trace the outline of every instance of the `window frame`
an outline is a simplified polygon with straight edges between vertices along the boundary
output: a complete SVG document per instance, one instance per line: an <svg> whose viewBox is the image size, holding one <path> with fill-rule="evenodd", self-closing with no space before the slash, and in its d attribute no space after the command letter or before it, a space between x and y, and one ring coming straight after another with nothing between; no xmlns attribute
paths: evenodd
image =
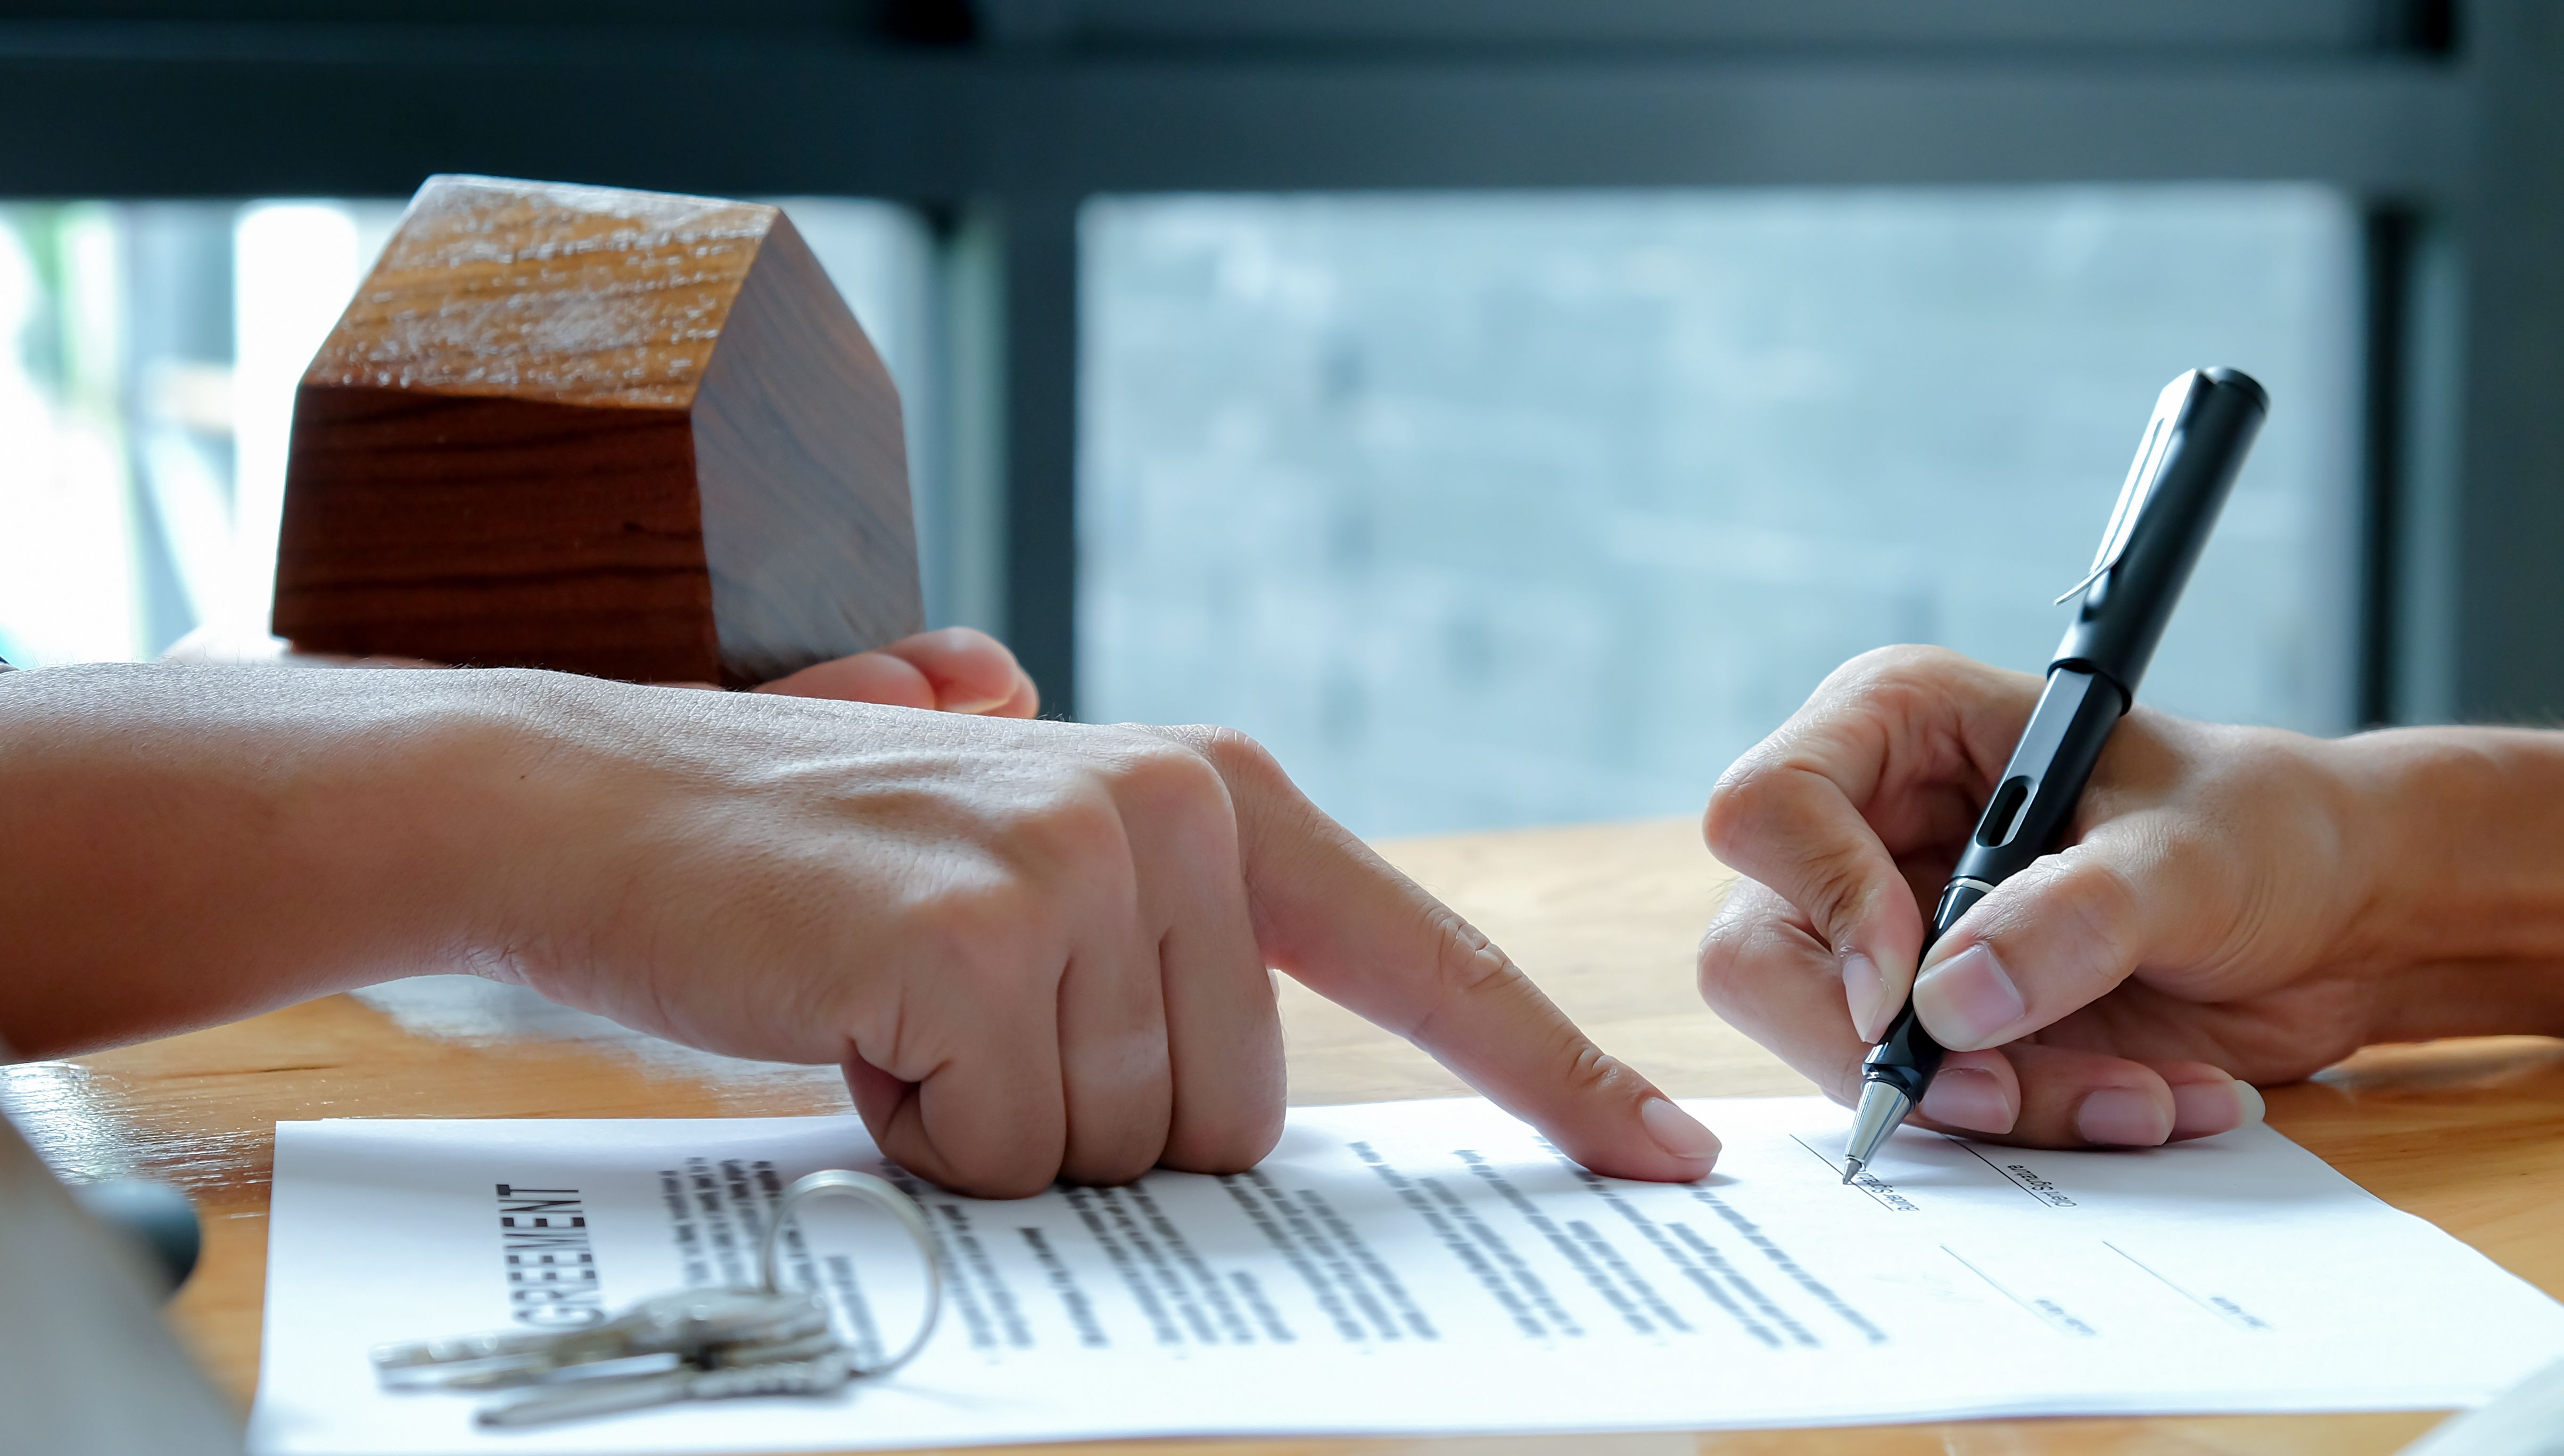
<svg viewBox="0 0 2564 1456"><path fill-rule="evenodd" d="M1059 712L1074 713L1077 209L1088 196L1118 192L2304 181L2347 190L2370 212L2362 714L2375 722L2564 714L2564 600L2547 588L2548 563L2564 552L2564 103L2544 81L2564 69L2564 38L2517 0L2272 0L2254 7L2186 0L2136 7L2034 0L1603 1L1564 10L1530 0L1281 0L1249 10L1205 0L891 0L856 21L818 0L764 0L721 21L562 0L535 8L123 0L106 20L94 6L18 2L0 8L0 132L30 142L0 152L0 197L405 196L427 172L462 169L725 194L836 194L906 201L938 228L945 479L926 483L954 521L935 574L955 584L941 614L1004 633Z"/></svg>

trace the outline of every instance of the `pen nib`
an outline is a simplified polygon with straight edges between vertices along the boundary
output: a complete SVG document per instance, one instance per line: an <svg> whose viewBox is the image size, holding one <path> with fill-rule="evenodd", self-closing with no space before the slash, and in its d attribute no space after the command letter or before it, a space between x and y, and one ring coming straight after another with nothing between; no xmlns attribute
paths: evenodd
<svg viewBox="0 0 2564 1456"><path fill-rule="evenodd" d="M1863 1163L1859 1158L1851 1157L1845 1160L1844 1169L1841 1181L1846 1185L1850 1185L1863 1168Z"/></svg>

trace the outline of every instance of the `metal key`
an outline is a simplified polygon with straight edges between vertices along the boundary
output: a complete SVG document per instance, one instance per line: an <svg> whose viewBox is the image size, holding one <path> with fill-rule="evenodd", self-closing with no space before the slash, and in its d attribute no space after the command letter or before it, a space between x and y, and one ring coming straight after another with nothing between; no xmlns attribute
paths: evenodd
<svg viewBox="0 0 2564 1456"><path fill-rule="evenodd" d="M821 1394L849 1384L854 1374L850 1352L837 1345L817 1355L798 1358L757 1358L757 1347L733 1350L715 1357L739 1361L711 1369L689 1364L660 1374L580 1381L537 1389L484 1406L476 1417L482 1425L517 1426L624 1412L690 1400L784 1394Z"/></svg>
<svg viewBox="0 0 2564 1456"><path fill-rule="evenodd" d="M583 1373L598 1377L635 1373L634 1361L654 1361L662 1371L713 1348L801 1343L828 1333L828 1314L810 1291L736 1287L682 1290L646 1299L601 1324L570 1331L535 1333L505 1332L376 1348L371 1356L379 1379L388 1388L491 1389Z"/></svg>
<svg viewBox="0 0 2564 1456"><path fill-rule="evenodd" d="M944 1278L935 1234L916 1202L877 1174L825 1168L798 1179L781 1193L767 1219L759 1252L761 1287L685 1290L643 1301L601 1324L563 1333L507 1332L376 1348L371 1354L381 1384L394 1389L480 1390L537 1386L486 1406L478 1415L484 1425L517 1426L645 1408L690 1399L834 1392L857 1377L887 1375L920 1352L938 1326ZM813 1196L851 1195L891 1212L915 1243L927 1273L925 1310L908 1344L865 1366L839 1342L816 1292L782 1289L781 1234L795 1207Z"/></svg>

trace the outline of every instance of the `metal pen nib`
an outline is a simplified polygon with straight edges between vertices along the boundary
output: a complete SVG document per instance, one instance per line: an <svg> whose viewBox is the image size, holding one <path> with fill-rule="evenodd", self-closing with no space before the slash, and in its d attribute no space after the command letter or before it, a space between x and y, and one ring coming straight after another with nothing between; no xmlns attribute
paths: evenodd
<svg viewBox="0 0 2564 1456"><path fill-rule="evenodd" d="M1913 1106L1912 1101L1894 1087L1883 1081L1866 1081L1863 1086L1852 1129L1845 1147L1845 1183L1849 1183L1874 1159L1877 1149L1901 1124Z"/></svg>

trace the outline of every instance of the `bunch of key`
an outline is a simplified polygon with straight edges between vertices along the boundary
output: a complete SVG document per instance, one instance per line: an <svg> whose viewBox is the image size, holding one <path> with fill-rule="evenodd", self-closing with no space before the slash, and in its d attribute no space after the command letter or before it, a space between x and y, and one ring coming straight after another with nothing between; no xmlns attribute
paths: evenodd
<svg viewBox="0 0 2564 1456"><path fill-rule="evenodd" d="M922 1210L904 1192L874 1174L829 1168L800 1178L782 1193L765 1225L760 1258L762 1281L758 1286L686 1289L646 1299L602 1323L561 1331L506 1332L378 1347L371 1353L377 1377L387 1389L520 1392L482 1407L477 1418L484 1425L513 1426L610 1414L697 1399L834 1392L858 1377L888 1374L916 1355L934 1334L942 1304L942 1272L936 1242ZM867 1200L895 1215L925 1261L928 1299L918 1328L906 1347L872 1366L861 1365L834 1333L828 1311L813 1292L783 1287L778 1242L793 1208L810 1197L834 1193Z"/></svg>
<svg viewBox="0 0 2564 1456"><path fill-rule="evenodd" d="M753 1395L826 1393L846 1384L855 1373L849 1350L834 1335L826 1309L808 1292L737 1287L684 1290L646 1299L607 1321L569 1331L498 1333L377 1348L372 1355L378 1377L387 1388L524 1392L485 1406L477 1414L482 1425L519 1425L608 1414L688 1400Z"/></svg>

